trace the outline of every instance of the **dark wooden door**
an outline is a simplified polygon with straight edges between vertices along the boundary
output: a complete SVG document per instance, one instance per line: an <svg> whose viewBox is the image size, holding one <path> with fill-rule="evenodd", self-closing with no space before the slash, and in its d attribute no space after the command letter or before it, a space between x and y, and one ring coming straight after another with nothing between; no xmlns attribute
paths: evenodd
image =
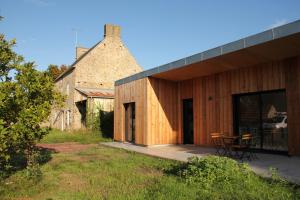
<svg viewBox="0 0 300 200"><path fill-rule="evenodd" d="M125 110L125 139L127 142L131 142L134 143L135 141L135 103L126 103L128 104L124 104Z"/></svg>
<svg viewBox="0 0 300 200"><path fill-rule="evenodd" d="M193 115L193 100L191 99L184 99L183 102L183 108L182 106L183 112L183 143L186 144L194 144L194 132Z"/></svg>

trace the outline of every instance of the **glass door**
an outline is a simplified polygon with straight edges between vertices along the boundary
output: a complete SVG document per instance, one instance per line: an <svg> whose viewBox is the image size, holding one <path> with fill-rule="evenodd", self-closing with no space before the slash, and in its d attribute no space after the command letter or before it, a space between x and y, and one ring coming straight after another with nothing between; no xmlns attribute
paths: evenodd
<svg viewBox="0 0 300 200"><path fill-rule="evenodd" d="M240 135L247 132L252 134L255 138L255 142L254 147L258 149L277 151L288 151L288 143L287 120L287 112L285 91L273 91L271 92L266 92L250 94L244 94L235 96L234 100L234 104L235 112L234 110L235 120L235 128L236 132Z"/></svg>
<svg viewBox="0 0 300 200"><path fill-rule="evenodd" d="M254 143L255 148L261 148L262 144L261 143L261 135L260 131L261 125L260 104L260 99L259 95L255 94L251 94L253 95L247 95L239 96L237 99L237 103L238 109L237 107L238 113L238 131L239 135L241 135L245 133L251 133L256 139L255 145Z"/></svg>
<svg viewBox="0 0 300 200"><path fill-rule="evenodd" d="M262 134L263 148L269 150L286 151L288 150L287 123L287 110L285 92L274 92L268 93L261 94L262 104Z"/></svg>

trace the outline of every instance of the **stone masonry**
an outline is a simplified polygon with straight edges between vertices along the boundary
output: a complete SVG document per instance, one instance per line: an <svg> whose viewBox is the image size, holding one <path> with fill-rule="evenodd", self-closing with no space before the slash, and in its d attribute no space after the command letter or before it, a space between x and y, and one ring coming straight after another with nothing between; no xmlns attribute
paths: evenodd
<svg viewBox="0 0 300 200"><path fill-rule="evenodd" d="M95 101L96 102L104 105L100 107L107 109L105 110L110 112L113 108L113 98L104 92L102 90L109 91L113 94L114 86L114 82L119 79L126 77L141 71L143 70L138 64L132 55L121 40L121 27L114 25L106 24L104 27L104 38L90 49L81 47L76 47L76 59L69 69L58 77L55 81L57 89L67 96L64 109L54 110L53 111L50 118L50 122L52 127L64 130L67 129L78 129L85 128L85 114L87 107L92 108ZM81 92L87 90L98 91L97 95L84 93Z"/></svg>

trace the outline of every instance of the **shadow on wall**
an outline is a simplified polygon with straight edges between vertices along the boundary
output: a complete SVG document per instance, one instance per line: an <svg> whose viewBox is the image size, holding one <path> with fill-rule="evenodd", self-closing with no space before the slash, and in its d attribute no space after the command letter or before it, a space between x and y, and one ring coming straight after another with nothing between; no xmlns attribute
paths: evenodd
<svg viewBox="0 0 300 200"><path fill-rule="evenodd" d="M112 138L113 138L113 130L114 116L114 112L112 111L109 112L100 110L100 116L99 114L100 122L100 129L102 133L103 137Z"/></svg>

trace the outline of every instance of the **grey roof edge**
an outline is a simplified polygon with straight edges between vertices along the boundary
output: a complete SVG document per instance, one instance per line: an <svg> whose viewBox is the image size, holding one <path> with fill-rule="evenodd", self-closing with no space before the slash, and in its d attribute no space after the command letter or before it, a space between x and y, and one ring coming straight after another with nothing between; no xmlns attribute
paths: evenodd
<svg viewBox="0 0 300 200"><path fill-rule="evenodd" d="M195 54L172 62L156 67L146 70L119 80L115 81L115 86L121 85L136 80L151 76L152 75L183 67L194 63L199 62L217 57L226 54L237 51L242 49L261 44L277 39L283 38L300 32L300 20L296 20L296 21L289 23L255 34L217 47Z"/></svg>

